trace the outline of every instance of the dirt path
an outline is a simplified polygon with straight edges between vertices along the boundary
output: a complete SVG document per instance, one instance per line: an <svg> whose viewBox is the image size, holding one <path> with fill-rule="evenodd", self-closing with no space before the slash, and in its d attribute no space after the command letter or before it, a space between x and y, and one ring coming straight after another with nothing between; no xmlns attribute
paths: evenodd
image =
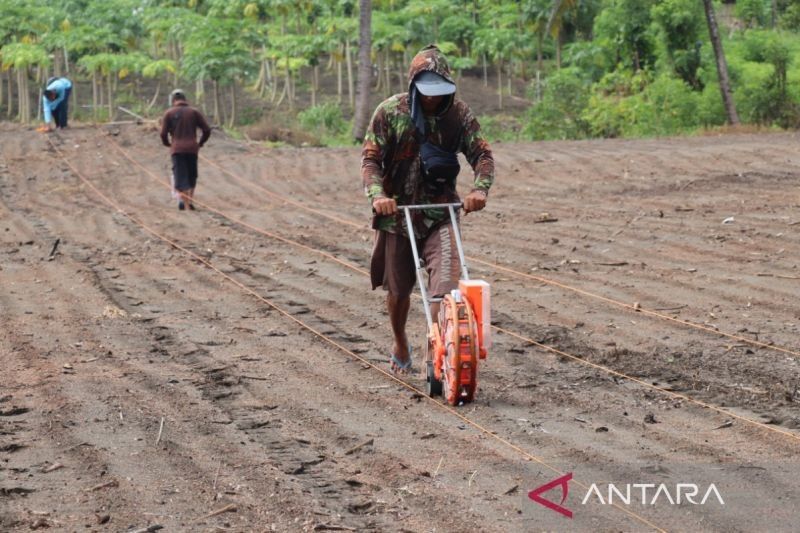
<svg viewBox="0 0 800 533"><path fill-rule="evenodd" d="M203 155L197 213L175 211L165 187L168 160L152 130L142 126L110 130L79 127L47 139L33 132L2 126L0 130L0 355L0 529L127 531L160 524L170 531L292 531L335 530L414 531L641 530L792 530L796 528L800 438L800 306L800 199L795 135L770 135L495 146L499 181L487 211L464 218L464 235L473 273L492 283L496 346L482 369L478 402L451 413L384 375L387 329L381 293L370 291L365 275L371 242L358 176L359 150L256 150L216 135ZM715 484L726 503L670 505L668 498L611 506L585 495L592 484L606 484L666 483L674 496L677 483ZM571 520L530 500L526 493L570 471L574 476L565 506L575 513ZM415 307L413 338L423 338L421 312ZM557 222L536 223L545 211ZM545 497L559 503L558 488Z"/></svg>

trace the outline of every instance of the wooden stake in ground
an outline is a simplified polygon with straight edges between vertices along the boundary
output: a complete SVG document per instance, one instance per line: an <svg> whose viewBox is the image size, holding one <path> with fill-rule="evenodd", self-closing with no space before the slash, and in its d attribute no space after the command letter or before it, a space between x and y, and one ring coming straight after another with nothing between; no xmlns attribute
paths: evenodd
<svg viewBox="0 0 800 533"><path fill-rule="evenodd" d="M435 479L436 475L437 476L440 469L442 465L444 457L441 457L439 462L432 476L432 479Z"/></svg>
<svg viewBox="0 0 800 533"><path fill-rule="evenodd" d="M113 479L109 481L95 486L88 489L85 489L85 492L92 492L105 488L113 487L117 487L119 484L117 480Z"/></svg>
<svg viewBox="0 0 800 533"><path fill-rule="evenodd" d="M228 512L238 512L238 507L234 504L230 504L222 508L214 511L202 517L197 520L201 520L216 516Z"/></svg>
<svg viewBox="0 0 800 533"><path fill-rule="evenodd" d="M124 107L118 105L118 109L123 112L132 116L140 120L141 121L146 121L148 120L140 115L139 115Z"/></svg>
<svg viewBox="0 0 800 533"><path fill-rule="evenodd" d="M164 528L164 526L156 524L149 526L132 531L131 533L152 533L160 530Z"/></svg>
<svg viewBox="0 0 800 533"><path fill-rule="evenodd" d="M345 452L345 455L351 455L364 447L369 446L374 444L374 439L372 438L350 449Z"/></svg>
<svg viewBox="0 0 800 533"><path fill-rule="evenodd" d="M221 461L220 461L213 481L212 492L216 490L217 482L217 481L221 467Z"/></svg>
<svg viewBox="0 0 800 533"><path fill-rule="evenodd" d="M47 261L52 261L55 257L56 252L58 247L60 243L60 238L57 238L54 243L48 257Z"/></svg>
<svg viewBox="0 0 800 533"><path fill-rule="evenodd" d="M162 434L165 420L163 416L160 421L160 425L158 435L155 444L158 445L161 439Z"/></svg>

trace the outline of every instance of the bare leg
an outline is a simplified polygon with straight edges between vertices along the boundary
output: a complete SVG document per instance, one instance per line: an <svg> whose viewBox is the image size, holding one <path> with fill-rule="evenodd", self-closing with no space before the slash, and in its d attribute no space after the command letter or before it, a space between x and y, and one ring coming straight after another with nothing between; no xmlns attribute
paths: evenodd
<svg viewBox="0 0 800 533"><path fill-rule="evenodd" d="M430 306L432 321L437 324L439 318L440 302L431 302Z"/></svg>
<svg viewBox="0 0 800 533"><path fill-rule="evenodd" d="M399 297L391 293L387 293L387 308L394 337L394 344L393 353L396 359L401 362L406 362L409 357L409 351L408 342L405 330L410 306L410 296Z"/></svg>
<svg viewBox="0 0 800 533"><path fill-rule="evenodd" d="M194 188L188 189L188 190L186 194L187 202L187 207L191 209L192 207L193 198L194 194Z"/></svg>

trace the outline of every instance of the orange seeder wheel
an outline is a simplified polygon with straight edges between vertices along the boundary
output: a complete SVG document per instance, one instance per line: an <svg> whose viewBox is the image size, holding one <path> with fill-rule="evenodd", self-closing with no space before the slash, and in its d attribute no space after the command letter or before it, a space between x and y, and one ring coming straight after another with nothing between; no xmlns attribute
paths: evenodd
<svg viewBox="0 0 800 533"><path fill-rule="evenodd" d="M473 401L477 387L477 376L479 351L477 331L477 323L472 309L467 300L457 301L450 295L446 295L442 302L440 311L439 322L445 349L442 371L442 393L449 404L455 406Z"/></svg>
<svg viewBox="0 0 800 533"><path fill-rule="evenodd" d="M439 336L439 327L437 323L434 323L432 329L429 333L425 345L425 349L426 393L431 397L436 397L442 394L441 372L442 366L442 340ZM437 378L437 368L440 375Z"/></svg>

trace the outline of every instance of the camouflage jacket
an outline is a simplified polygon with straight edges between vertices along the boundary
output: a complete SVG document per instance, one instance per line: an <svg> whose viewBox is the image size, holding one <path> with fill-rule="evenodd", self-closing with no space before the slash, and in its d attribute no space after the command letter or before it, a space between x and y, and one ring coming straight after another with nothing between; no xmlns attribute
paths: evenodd
<svg viewBox="0 0 800 533"><path fill-rule="evenodd" d="M494 180L494 161L488 144L481 134L478 122L465 102L450 96L436 116L426 116L427 136L423 140L411 119L409 92L391 96L377 107L366 134L362 154L361 174L366 194L370 201L378 197L394 198L399 205L453 202L459 201L455 186L438 196L431 197L424 188L419 152L421 141L425 140L453 153L462 152L475 173L472 190L481 190L487 193ZM409 75L409 83L421 70L433 70L451 80L447 65L437 48L428 47L415 57ZM448 218L447 211L439 208L415 212L412 220L417 237L424 237L443 220ZM372 228L406 234L404 215L400 212L397 216L374 216Z"/></svg>

